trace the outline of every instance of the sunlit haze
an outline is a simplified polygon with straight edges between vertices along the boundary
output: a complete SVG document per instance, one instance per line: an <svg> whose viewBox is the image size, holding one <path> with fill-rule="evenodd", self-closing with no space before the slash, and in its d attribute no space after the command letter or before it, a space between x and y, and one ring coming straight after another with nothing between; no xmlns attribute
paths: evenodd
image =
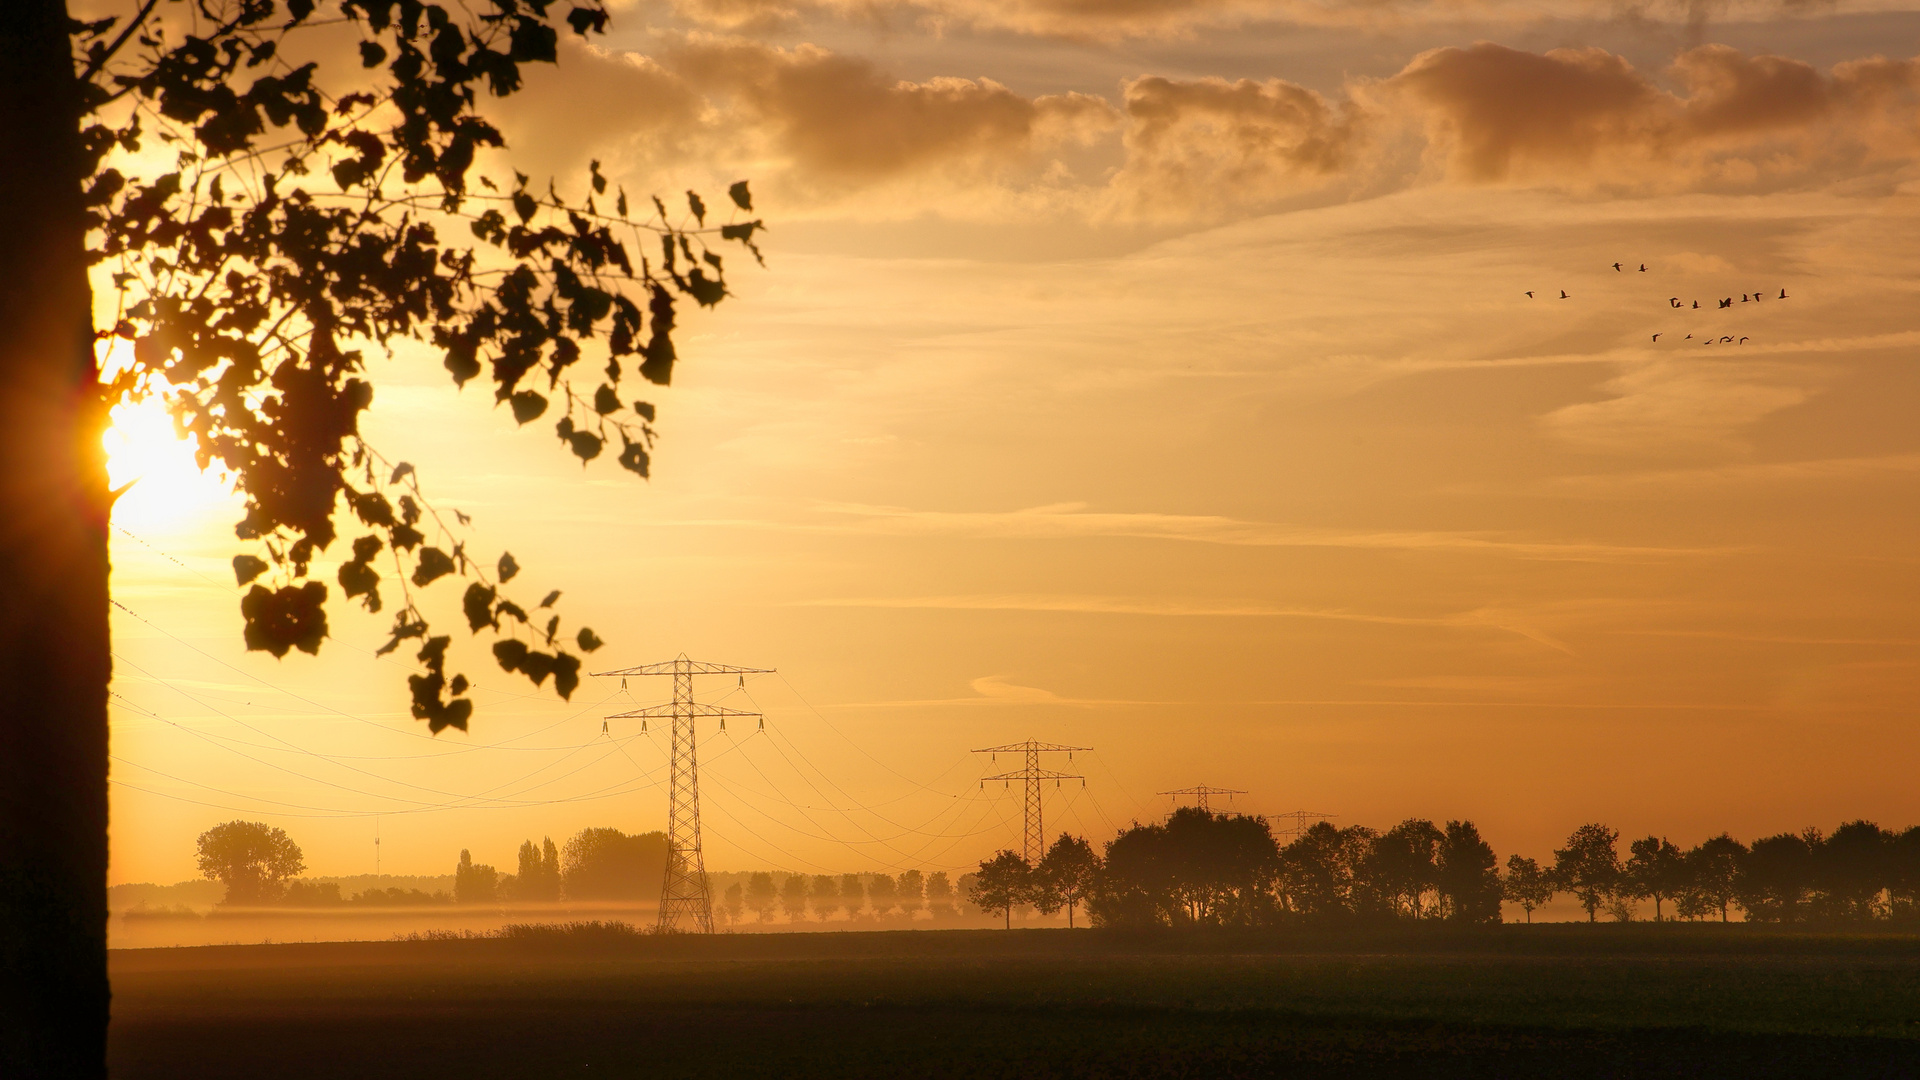
<svg viewBox="0 0 1920 1080"><path fill-rule="evenodd" d="M1916 283L1920 14L1863 5L1733 5L1722 19L1584 5L1144 4L945 2L924 6L691 2L621 6L605 48L572 48L499 109L517 167L577 188L589 158L632 193L754 182L767 268L728 255L733 301L686 319L649 481L566 454L546 421L519 428L478 382L459 392L424 345L368 361L377 389L365 436L389 460L412 462L434 505L471 515L470 552L514 554L532 597L559 588L563 617L602 636L593 672L687 656L778 671L702 681L701 698L766 716L700 730L706 865L713 870L961 870L1020 840L1021 790L980 779L1013 766L970 751L1029 738L1086 746L1046 798L1047 826L1102 840L1173 805L1161 792L1202 783L1239 790L1233 809L1332 813L1341 825L1472 818L1496 850L1541 856L1587 820L1686 844L1869 818L1897 828L1920 821L1920 424ZM112 882L193 878L195 835L233 817L280 825L302 845L311 875L451 873L460 851L507 868L523 839L665 826L665 734L605 716L670 697L663 680L588 678L568 702L497 671L481 638L457 630L454 664L478 684L472 730L433 736L406 711L410 650L376 658L388 621L334 594L321 655L247 653L232 570L239 505L151 404L118 412L106 446L122 497L113 516ZM426 604L457 626L458 588L440 585Z"/></svg>

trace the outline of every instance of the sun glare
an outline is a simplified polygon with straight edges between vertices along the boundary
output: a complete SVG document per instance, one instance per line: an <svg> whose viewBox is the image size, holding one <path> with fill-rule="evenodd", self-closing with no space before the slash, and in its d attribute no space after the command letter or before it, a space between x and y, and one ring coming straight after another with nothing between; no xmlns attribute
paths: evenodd
<svg viewBox="0 0 1920 1080"><path fill-rule="evenodd" d="M130 528L186 525L231 497L217 477L202 472L195 462L192 440L180 437L160 402L153 400L118 406L111 413L111 424L103 435L110 484L116 488L134 482L114 507L114 521Z"/></svg>

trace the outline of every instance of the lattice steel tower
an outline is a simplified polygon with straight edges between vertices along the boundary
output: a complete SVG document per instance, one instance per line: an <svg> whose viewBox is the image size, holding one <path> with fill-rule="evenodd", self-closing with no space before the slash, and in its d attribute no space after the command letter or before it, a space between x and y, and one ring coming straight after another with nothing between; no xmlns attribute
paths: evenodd
<svg viewBox="0 0 1920 1080"><path fill-rule="evenodd" d="M1190 796L1194 798L1198 808L1205 812L1211 812L1210 798L1214 796L1225 795L1229 797L1240 794L1246 794L1244 790L1218 788L1205 785L1197 785L1189 788L1159 792L1158 794L1177 798L1183 796Z"/></svg>
<svg viewBox="0 0 1920 1080"><path fill-rule="evenodd" d="M724 731L726 717L759 717L759 713L700 704L693 700L693 679L695 675L769 673L773 670L691 661L683 654L672 661L597 673L604 677L625 677L655 675L673 675L674 691L672 703L610 715L607 719L640 718L644 732L646 719L666 717L671 719L671 743L667 853L657 926L660 933L688 929L701 933L713 933L712 902L704 867L699 812L696 718L717 716Z"/></svg>
<svg viewBox="0 0 1920 1080"><path fill-rule="evenodd" d="M1086 747L1078 747L1027 740L1023 742L972 751L996 755L1000 753L1024 753L1026 763L1024 769L982 778L982 785L989 780L1010 781L1017 778L1025 781L1025 827L1023 841L1023 855L1029 865L1036 865L1046 849L1042 812L1043 808L1041 781L1053 778L1057 784L1067 778L1085 780L1081 775L1042 769L1039 764L1039 755L1044 752L1066 752L1070 764L1072 752L1091 750Z"/></svg>

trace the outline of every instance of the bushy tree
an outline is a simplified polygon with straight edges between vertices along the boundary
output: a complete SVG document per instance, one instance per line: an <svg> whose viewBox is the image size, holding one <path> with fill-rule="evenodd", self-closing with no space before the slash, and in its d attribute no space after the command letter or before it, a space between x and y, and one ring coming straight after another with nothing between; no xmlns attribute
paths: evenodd
<svg viewBox="0 0 1920 1080"><path fill-rule="evenodd" d="M1387 902L1393 912L1417 919L1426 913L1422 898L1436 885L1438 851L1444 836L1432 821L1421 819L1408 819L1377 837L1361 866L1362 874L1374 893Z"/></svg>
<svg viewBox="0 0 1920 1080"><path fill-rule="evenodd" d="M778 899L778 890L771 874L767 872L754 872L749 877L745 891L745 901L747 906L754 911L759 923L767 923Z"/></svg>
<svg viewBox="0 0 1920 1080"><path fill-rule="evenodd" d="M1547 903L1557 891L1552 872L1541 867L1534 859L1515 854L1509 857L1506 874L1502 882L1503 899L1521 906L1529 923L1533 911Z"/></svg>
<svg viewBox="0 0 1920 1080"><path fill-rule="evenodd" d="M329 579L346 599L394 615L384 653L407 646L419 671L408 678L413 715L435 731L466 726L473 709L451 634L433 632L417 591L440 579L465 582L460 608L468 629L489 634L496 665L569 697L598 638L507 594L518 565L468 552L461 529L423 500L413 469L365 444L359 420L373 398L370 362L404 339L439 352L454 383L480 382L521 423L559 413L554 433L569 453L647 473L654 407L622 385L623 374L662 385L671 377L677 303L715 304L728 294L709 237L751 244L757 221L710 222L704 201L636 208L594 168L576 194L480 163L503 141L482 105L520 89L525 65L556 61L560 22L581 36L604 30L608 16L595 0L491 0L454 6L410 0L152 0L122 19L73 22L59 0L13 0L0 24L0 106L9 150L0 164L0 325L0 458L0 644L11 694L0 804L0 925L21 928L0 1034L46 1074L102 1075L108 1002L105 948L109 493L99 437L111 407L158 398L194 439L201 466L222 470L246 502L235 560L241 636L250 650L316 652L328 635ZM343 25L359 39L358 64L338 64L320 27ZM115 294L113 325L93 328L92 268ZM737 184L731 204L746 213L751 197Z"/></svg>
<svg viewBox="0 0 1920 1080"><path fill-rule="evenodd" d="M896 880L896 902L906 916L911 919L924 905L925 882L921 871L911 869L901 873Z"/></svg>
<svg viewBox="0 0 1920 1080"><path fill-rule="evenodd" d="M585 828L567 841L560 862L563 893L570 900L647 900L660 896L667 858L667 842L662 832L627 835L614 828Z"/></svg>
<svg viewBox="0 0 1920 1080"><path fill-rule="evenodd" d="M1896 837L1869 821L1857 820L1840 825L1811 851L1815 890L1812 914L1823 919L1848 922L1867 921L1884 916L1888 908L1883 896L1894 880L1892 857Z"/></svg>
<svg viewBox="0 0 1920 1080"><path fill-rule="evenodd" d="M514 879L514 899L522 901L547 902L558 900L561 893L561 870L559 852L549 836L538 847L530 840L524 841L518 852L518 871Z"/></svg>
<svg viewBox="0 0 1920 1080"><path fill-rule="evenodd" d="M282 829L257 822L232 821L215 826L199 835L197 842L197 867L205 878L222 882L227 887L222 903L235 906L271 903L279 899L287 879L303 871L305 867L302 850Z"/></svg>
<svg viewBox="0 0 1920 1080"><path fill-rule="evenodd" d="M1280 897L1288 913L1322 922L1353 918L1369 905L1360 884L1362 867L1378 834L1364 826L1337 827L1323 820L1309 827L1281 852Z"/></svg>
<svg viewBox="0 0 1920 1080"><path fill-rule="evenodd" d="M1741 862L1736 884L1736 898L1751 922L1790 922L1803 920L1807 914L1807 901L1813 882L1814 851L1822 838L1818 830L1809 829L1800 834L1784 833L1756 839Z"/></svg>
<svg viewBox="0 0 1920 1080"><path fill-rule="evenodd" d="M1164 824L1133 825L1107 844L1102 869L1089 900L1089 912L1100 925L1183 924L1246 925L1263 920L1271 913L1273 884L1280 871L1279 850L1266 823L1259 818L1184 807L1171 814Z"/></svg>
<svg viewBox="0 0 1920 1080"><path fill-rule="evenodd" d="M1596 921L1596 912L1614 898L1621 883L1621 866L1617 850L1618 832L1600 824L1590 823L1577 828L1569 837L1566 848L1555 850L1555 864L1552 871L1557 889L1574 894L1588 914L1590 923Z"/></svg>
<svg viewBox="0 0 1920 1080"><path fill-rule="evenodd" d="M1498 872L1497 856L1470 821L1449 821L1437 846L1435 861L1434 886L1439 898L1438 905L1446 919L1465 923L1496 923L1501 921L1502 886Z"/></svg>
<svg viewBox="0 0 1920 1080"><path fill-rule="evenodd" d="M1660 921L1663 916L1663 902L1678 897L1686 890L1688 876L1685 852L1663 837L1648 836L1631 842L1629 846L1630 855L1622 874L1622 890L1633 897L1653 900L1656 909L1655 920Z"/></svg>
<svg viewBox="0 0 1920 1080"><path fill-rule="evenodd" d="M781 910L790 923L802 921L805 917L807 876L800 874L788 874L781 883L779 897Z"/></svg>
<svg viewBox="0 0 1920 1080"><path fill-rule="evenodd" d="M979 872L968 893L969 900L988 914L998 911L1003 914L1005 928L1010 929L1010 913L1012 907L1027 902L1031 881L1032 869L1020 854L1010 851L1002 851L991 858L981 862Z"/></svg>
<svg viewBox="0 0 1920 1080"><path fill-rule="evenodd" d="M935 919L944 919L954 915L954 892L946 871L936 871L927 876L926 887L926 897L930 911Z"/></svg>
<svg viewBox="0 0 1920 1080"><path fill-rule="evenodd" d="M836 878L831 875L822 874L813 876L809 889L809 895L815 914L821 921L825 921L839 909L841 898Z"/></svg>
<svg viewBox="0 0 1920 1080"><path fill-rule="evenodd" d="M1702 843L1686 853L1685 888L1677 905L1683 915L1695 917L1717 911L1723 924L1729 921L1729 907L1736 901L1739 891L1740 870L1748 854L1746 847L1725 832Z"/></svg>
<svg viewBox="0 0 1920 1080"><path fill-rule="evenodd" d="M742 884L734 881L724 892L721 908L726 916L730 927L737 925L745 909Z"/></svg>
<svg viewBox="0 0 1920 1080"><path fill-rule="evenodd" d="M1100 858L1085 839L1071 836L1063 832L1045 854L1036 870L1036 906L1049 915L1063 907L1068 911L1070 929L1074 924L1075 908L1084 901L1095 886L1102 867Z"/></svg>
<svg viewBox="0 0 1920 1080"><path fill-rule="evenodd" d="M485 864L474 864L468 850L463 849L456 867L454 895L455 901L462 904L493 903L499 899L499 876L495 867Z"/></svg>
<svg viewBox="0 0 1920 1080"><path fill-rule="evenodd" d="M892 876L885 873L876 873L869 878L867 890L869 903L876 917L886 917L897 906L897 884Z"/></svg>
<svg viewBox="0 0 1920 1080"><path fill-rule="evenodd" d="M865 905L865 887L859 874L845 874L841 876L840 891L843 905L850 920L857 918Z"/></svg>

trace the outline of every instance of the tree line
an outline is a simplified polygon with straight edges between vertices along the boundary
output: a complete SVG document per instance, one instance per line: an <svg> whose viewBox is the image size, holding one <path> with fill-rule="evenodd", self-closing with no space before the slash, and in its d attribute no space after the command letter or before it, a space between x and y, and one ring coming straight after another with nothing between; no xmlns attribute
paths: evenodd
<svg viewBox="0 0 1920 1080"><path fill-rule="evenodd" d="M907 870L896 876L883 873L829 875L789 874L779 881L772 872L754 872L727 887L720 900L720 914L735 926L750 912L758 924L773 922L776 911L791 924L815 920L824 922L844 912L847 920L900 918L911 919L924 910L937 920L955 917L968 911L964 897L972 875L966 875L956 884L945 871Z"/></svg>
<svg viewBox="0 0 1920 1080"><path fill-rule="evenodd" d="M1503 901L1519 907L1525 920L1556 895L1568 894L1596 921L1602 913L1619 922L1642 916L1647 903L1655 920L1730 920L1737 909L1747 921L1857 923L1879 920L1920 921L1920 826L1895 833L1866 821L1847 822L1828 835L1815 828L1764 837L1747 846L1723 833L1687 849L1652 835L1621 844L1620 832L1597 822L1579 826L1546 863L1514 853L1502 865L1473 822L1409 819L1384 831L1319 822L1283 845L1262 818L1182 807L1161 824L1134 824L1096 852L1085 839L1063 834L1036 864L1009 850L983 861L969 888L969 899L1010 926L1013 909L1027 906L1049 915L1065 910L1070 924L1083 906L1093 925L1120 928L1425 921L1479 924L1501 922Z"/></svg>
<svg viewBox="0 0 1920 1080"><path fill-rule="evenodd" d="M455 869L453 895L394 889L373 889L345 898L336 883L292 881L306 868L301 847L282 829L258 822L232 821L212 827L197 838L196 861L202 876L225 885L223 906L329 906L337 904L408 905L432 903L476 904L570 900L652 900L657 898L666 858L665 834L656 832L627 835L614 828L585 828L559 846L549 837L538 843L528 839L519 847L517 873L503 873L491 865L474 862L468 850L462 850Z"/></svg>

